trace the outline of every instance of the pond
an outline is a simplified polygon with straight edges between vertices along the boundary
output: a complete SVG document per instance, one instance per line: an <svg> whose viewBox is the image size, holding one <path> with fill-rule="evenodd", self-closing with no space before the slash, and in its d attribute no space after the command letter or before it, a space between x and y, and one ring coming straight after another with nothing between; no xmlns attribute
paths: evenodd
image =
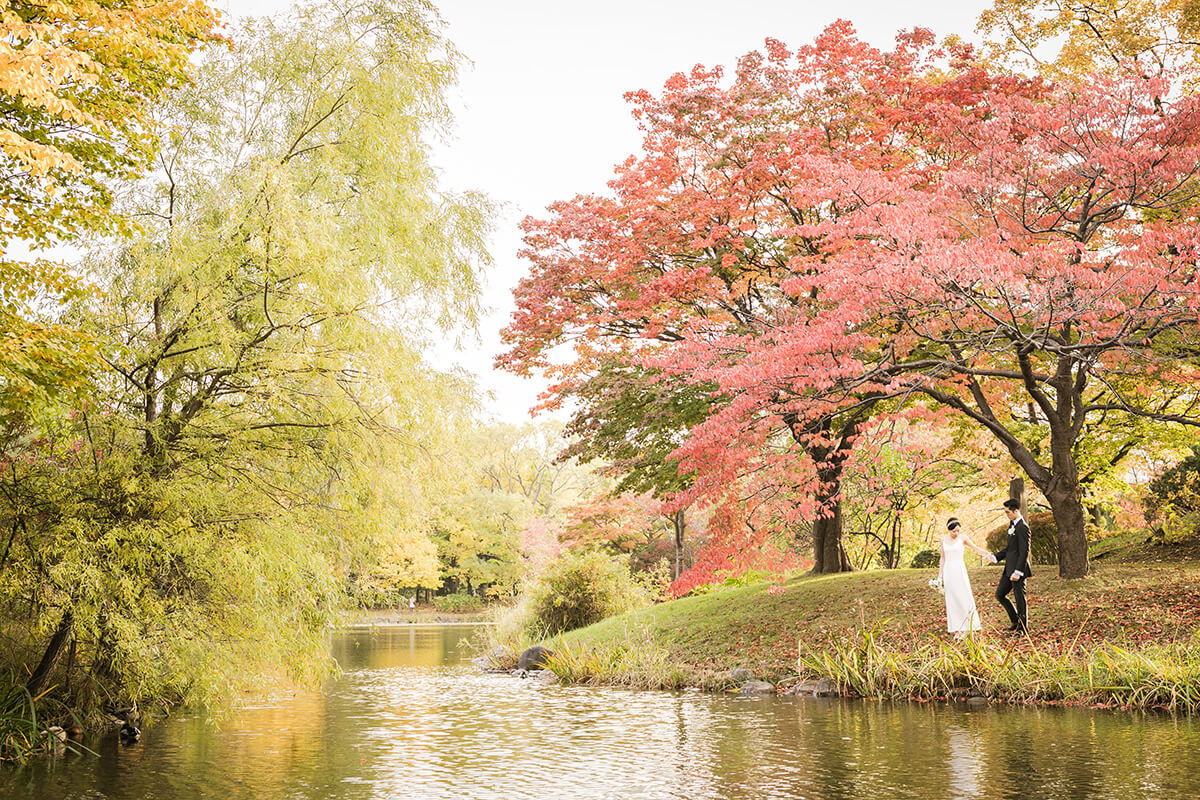
<svg viewBox="0 0 1200 800"><path fill-rule="evenodd" d="M479 631L468 626L399 626L338 633L333 648L345 672L321 691L299 692L245 709L218 729L195 717L180 716L151 727L139 743L120 747L114 734L92 744L102 757L67 756L0 773L0 798L223 798L687 798L804 798L812 800L927 798L1128 800L1200 798L1200 718L1048 708L974 707L772 697L744 697L555 686L534 680L478 673L466 644Z"/></svg>

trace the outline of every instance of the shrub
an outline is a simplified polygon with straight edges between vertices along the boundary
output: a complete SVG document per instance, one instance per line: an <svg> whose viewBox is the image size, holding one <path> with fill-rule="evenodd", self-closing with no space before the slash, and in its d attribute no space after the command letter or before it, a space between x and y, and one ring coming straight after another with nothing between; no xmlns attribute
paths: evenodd
<svg viewBox="0 0 1200 800"><path fill-rule="evenodd" d="M1027 523L1030 528L1031 537L1029 561L1033 564L1053 565L1058 563L1057 550L1057 529L1052 512L1029 513ZM989 533L986 540L986 548L993 552L999 551L1006 546L1008 522Z"/></svg>
<svg viewBox="0 0 1200 800"><path fill-rule="evenodd" d="M456 593L439 596L435 596L432 601L435 608L445 612L463 612L476 611L482 609L484 604L481 599L473 595Z"/></svg>
<svg viewBox="0 0 1200 800"><path fill-rule="evenodd" d="M913 568L924 568L937 567L940 556L938 552L933 550L922 550L915 555L910 565Z"/></svg>
<svg viewBox="0 0 1200 800"><path fill-rule="evenodd" d="M644 593L647 600L654 603L670 601L670 588L673 580L672 569L672 562L666 558L662 558L649 567L633 573L634 580Z"/></svg>
<svg viewBox="0 0 1200 800"><path fill-rule="evenodd" d="M742 572L731 574L727 571L718 571L715 576L720 580L697 585L684 596L699 596L721 591L730 588L737 588L759 584L771 580L775 574L760 570L749 569Z"/></svg>
<svg viewBox="0 0 1200 800"><path fill-rule="evenodd" d="M1188 457L1162 473L1149 484L1148 493L1143 502L1143 507L1146 520L1166 541L1176 541L1196 535L1200 530L1200 447L1196 447Z"/></svg>
<svg viewBox="0 0 1200 800"><path fill-rule="evenodd" d="M543 573L529 588L527 629L548 636L585 626L644 604L646 600L644 591L636 585L625 563L607 556L598 551L571 551L551 562Z"/></svg>

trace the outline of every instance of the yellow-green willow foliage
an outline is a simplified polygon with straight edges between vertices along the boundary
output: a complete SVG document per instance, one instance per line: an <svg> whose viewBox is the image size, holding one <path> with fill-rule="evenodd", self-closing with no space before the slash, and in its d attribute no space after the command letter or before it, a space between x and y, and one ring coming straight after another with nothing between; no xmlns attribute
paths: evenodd
<svg viewBox="0 0 1200 800"><path fill-rule="evenodd" d="M442 193L429 163L427 142L449 121L442 94L455 78L456 51L442 38L436 12L421 0L317 2L276 21L257 20L230 32L234 45L208 51L193 85L172 97L157 174L126 199L143 232L91 255L88 268L104 296L79 309L80 322L93 331L106 367L96 375L87 407L46 411L4 428L0 555L0 634L34 694L46 690L84 708L169 700L218 701L251 674L303 673L322 665L323 636L351 576L381 547L413 547L418 571L433 572L429 543L401 533L419 528L448 478L439 457L469 412L472 387L432 369L422 358L422 341L442 326L473 320L488 211L480 197Z"/></svg>

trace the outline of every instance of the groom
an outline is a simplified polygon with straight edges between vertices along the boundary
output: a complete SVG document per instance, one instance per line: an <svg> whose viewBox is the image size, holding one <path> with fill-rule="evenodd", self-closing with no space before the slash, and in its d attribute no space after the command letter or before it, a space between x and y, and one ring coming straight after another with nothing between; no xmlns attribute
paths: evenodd
<svg viewBox="0 0 1200 800"><path fill-rule="evenodd" d="M1008 631L1018 634L1027 630L1025 580L1032 575L1028 561L1030 542L1030 529L1020 514L1019 500L1009 499L1002 504L1010 522L1007 533L1007 546L994 554L998 562L1003 562L1004 568L995 593L997 599L1007 612L1011 622ZM1011 593L1016 607L1007 597Z"/></svg>

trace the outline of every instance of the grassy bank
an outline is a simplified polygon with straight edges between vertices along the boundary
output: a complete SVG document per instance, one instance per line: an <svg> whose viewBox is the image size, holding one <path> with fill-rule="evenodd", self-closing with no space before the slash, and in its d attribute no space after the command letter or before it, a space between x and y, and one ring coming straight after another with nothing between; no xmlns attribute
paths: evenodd
<svg viewBox="0 0 1200 800"><path fill-rule="evenodd" d="M845 692L869 696L935 698L971 690L999 700L1200 708L1200 547L1150 546L1129 538L1098 545L1089 578L1071 581L1058 578L1051 566L1041 568L1028 587L1030 635L1016 638L998 635L1009 621L991 594L999 573L994 566L969 570L985 630L975 641L957 643L946 636L943 597L926 586L934 570L897 570L826 576L801 576L784 583L731 588L635 611L562 636L551 644L559 652L553 667L563 680L664 688L693 685L713 689L735 685L731 670L744 667L760 678L785 687L805 677L829 677Z"/></svg>

